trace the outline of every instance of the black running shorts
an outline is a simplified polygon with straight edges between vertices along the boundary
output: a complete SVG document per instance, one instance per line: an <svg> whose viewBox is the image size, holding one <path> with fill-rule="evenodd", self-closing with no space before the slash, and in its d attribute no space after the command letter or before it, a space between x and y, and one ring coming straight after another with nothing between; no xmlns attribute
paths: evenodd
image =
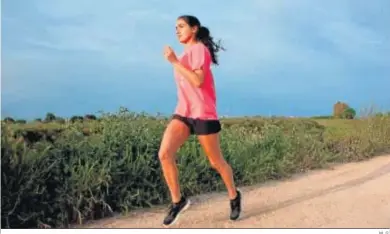
<svg viewBox="0 0 390 234"><path fill-rule="evenodd" d="M189 128L190 129L190 133L194 135L204 135L213 134L217 133L221 131L221 125L219 120L206 120L189 118L174 114L172 118L175 119L179 120L186 124Z"/></svg>

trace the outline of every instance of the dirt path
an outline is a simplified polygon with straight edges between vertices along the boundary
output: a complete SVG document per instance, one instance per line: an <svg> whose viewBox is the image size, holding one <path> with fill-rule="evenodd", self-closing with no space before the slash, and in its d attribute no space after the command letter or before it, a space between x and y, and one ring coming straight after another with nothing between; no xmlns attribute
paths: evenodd
<svg viewBox="0 0 390 234"><path fill-rule="evenodd" d="M229 204L225 193L209 194L191 198L192 205L180 218L173 227L178 228L291 228L295 227L310 228L352 227L357 228L390 228L390 155L375 158L369 161L338 166L330 170L315 171L286 181L270 183L259 186L240 188L243 193L243 212L240 220L235 222L228 221ZM165 207L157 209L135 212L125 217L116 217L96 222L83 227L96 228L162 228L161 224L165 213Z"/></svg>

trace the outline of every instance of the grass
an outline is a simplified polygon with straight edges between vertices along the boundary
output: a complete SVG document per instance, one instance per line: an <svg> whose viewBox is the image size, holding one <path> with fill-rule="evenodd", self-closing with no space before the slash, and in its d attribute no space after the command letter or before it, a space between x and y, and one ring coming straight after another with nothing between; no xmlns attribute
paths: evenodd
<svg viewBox="0 0 390 234"><path fill-rule="evenodd" d="M48 123L2 124L2 227L20 228L35 227L67 227L72 224L108 216L115 212L127 212L136 208L165 204L169 201L168 191L163 178L157 154L160 140L168 120L122 111L114 115L104 115L100 120L72 124ZM225 157L234 169L235 179L240 186L257 184L269 180L286 178L295 173L326 167L329 163L359 161L390 151L390 116L381 116L354 120L295 118L260 118L222 119L221 145ZM190 196L206 192L226 190L220 176L211 167L194 136L179 151L178 164L180 172L180 180L183 191Z"/></svg>

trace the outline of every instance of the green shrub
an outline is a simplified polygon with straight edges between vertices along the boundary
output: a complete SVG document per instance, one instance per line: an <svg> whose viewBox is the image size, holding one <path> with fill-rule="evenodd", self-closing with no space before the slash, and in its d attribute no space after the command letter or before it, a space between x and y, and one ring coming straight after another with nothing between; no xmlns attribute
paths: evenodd
<svg viewBox="0 0 390 234"><path fill-rule="evenodd" d="M13 129L10 124L2 124L2 186L2 227L20 228L43 227L67 227L73 223L82 223L86 220L97 219L110 215L114 212L126 212L141 207L149 207L169 202L169 194L163 178L157 154L162 135L167 123L167 119L132 113L123 110L115 114L105 114L96 121L77 122L69 124L48 123L34 127L28 125L18 126ZM287 177L295 173L326 166L328 162L343 162L361 160L390 151L390 117L381 116L358 120L345 120L359 125L359 128L349 128L341 133L310 119L262 118L239 120L222 120L224 129L221 133L221 146L225 157L234 170L236 182L240 186L253 184L272 179ZM219 175L210 166L195 137L191 137L178 152L178 165L182 190L189 196L211 191L223 191L225 187ZM27 132L31 136L40 136L39 140L24 141Z"/></svg>

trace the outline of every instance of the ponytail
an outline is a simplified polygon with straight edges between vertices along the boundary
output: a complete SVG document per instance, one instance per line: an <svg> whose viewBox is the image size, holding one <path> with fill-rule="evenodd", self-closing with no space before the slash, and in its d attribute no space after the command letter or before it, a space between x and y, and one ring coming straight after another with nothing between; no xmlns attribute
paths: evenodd
<svg viewBox="0 0 390 234"><path fill-rule="evenodd" d="M221 45L219 39L218 43L214 42L213 38L210 34L210 32L208 28L204 26L200 26L198 30L196 35L196 39L202 42L209 50L212 58L212 62L216 65L218 65L217 53L221 50L225 50Z"/></svg>

